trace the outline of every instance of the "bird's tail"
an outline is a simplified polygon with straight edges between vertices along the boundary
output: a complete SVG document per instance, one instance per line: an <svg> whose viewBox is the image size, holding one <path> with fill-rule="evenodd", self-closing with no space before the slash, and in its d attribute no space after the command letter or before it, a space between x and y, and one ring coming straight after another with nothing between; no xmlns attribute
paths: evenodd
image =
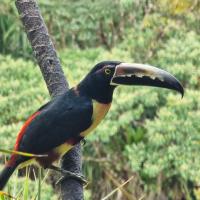
<svg viewBox="0 0 200 200"><path fill-rule="evenodd" d="M17 166L17 165L12 166L6 165L0 174L0 190L4 190L3 189L8 181L10 177L13 173L15 170Z"/></svg>

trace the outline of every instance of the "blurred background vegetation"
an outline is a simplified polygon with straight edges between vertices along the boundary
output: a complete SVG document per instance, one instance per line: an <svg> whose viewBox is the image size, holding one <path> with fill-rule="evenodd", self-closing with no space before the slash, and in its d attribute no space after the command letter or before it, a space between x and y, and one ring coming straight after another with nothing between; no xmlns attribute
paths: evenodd
<svg viewBox="0 0 200 200"><path fill-rule="evenodd" d="M199 0L63 0L38 0L44 18L56 47L59 51L59 56L71 86L75 85L97 62L104 60L119 60L129 62L138 62L151 64L167 70L176 76L183 84L186 90L184 99L170 91L152 88L136 87L128 87L118 88L114 96L114 102L111 110L104 121L93 134L89 136L83 148L84 174L91 182L85 189L86 199L98 200L103 198L115 188L132 176L134 176L133 180L109 198L115 200L191 200L200 199L200 91L200 4ZM40 72L35 62L34 57L18 16L13 0L1 0L0 9L0 135L0 146L6 149L11 149L14 144L16 135L26 118L50 98ZM22 178L18 179L16 174L11 180L7 189L15 195L19 194L24 199L33 199L37 194L37 184ZM42 187L42 200L59 199L47 181ZM1 154L1 164L5 159Z"/></svg>

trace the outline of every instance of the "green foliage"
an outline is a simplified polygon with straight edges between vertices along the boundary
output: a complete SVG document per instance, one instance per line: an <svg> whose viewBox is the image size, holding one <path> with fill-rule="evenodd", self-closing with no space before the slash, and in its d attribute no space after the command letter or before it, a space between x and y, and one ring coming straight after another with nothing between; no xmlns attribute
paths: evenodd
<svg viewBox="0 0 200 200"><path fill-rule="evenodd" d="M103 46L108 49L110 49L125 38L125 29L133 25L135 17L133 11L134 10L143 10L140 6L144 4L143 2L140 4L129 1L119 0L100 0L102 1L94 0L75 1L73 0L39 0L38 2L49 31L50 32L57 47L61 48L65 48L70 46L83 48L92 47ZM0 31L0 45L0 53L11 53L16 56L22 56L28 58L32 58L31 50L17 13L13 0L2 0L0 7Z"/></svg>
<svg viewBox="0 0 200 200"><path fill-rule="evenodd" d="M136 181L126 186L126 191L139 200L145 193L146 199L159 199L164 195L173 200L177 200L183 198L192 199L193 185L199 185L200 175L200 161L199 157L200 145L200 111L199 101L200 97L200 50L199 24L198 19L199 3L195 4L196 1L184 0L182 5L176 3L180 1L153 1L131 1L127 0L115 1L93 1L89 0L79 1L56 1L39 0L40 5L49 29L59 48L67 46L74 47L63 49L60 54L61 61L71 86L76 85L85 75L94 64L103 60L120 60L128 62L137 62L148 63L167 70L180 79L184 86L186 91L183 99L175 92L153 88L137 87L119 87L115 93L112 107L105 120L88 138L88 142L84 147L84 173L91 182L86 191L87 199L101 199L117 185L110 176L116 181L123 182L134 173ZM16 135L25 119L44 103L48 101L49 97L39 70L33 62L11 56L0 55L0 67L1 71L0 82L1 87L0 94L0 146L9 149L13 147ZM8 9L0 14L0 37L1 47L1 53L11 52L15 55L15 50L27 43L14 38L13 33L23 34L18 19L16 23L16 13L5 0L0 6ZM41 199L51 199L52 191L42 186ZM32 193L37 192L37 184L30 181L29 187L34 188ZM22 187L15 178L13 179L15 187ZM7 12L11 13L9 18L1 17ZM102 47L112 48L108 51ZM31 53L23 48L27 52L25 56ZM102 22L103 26L102 31L100 27ZM16 27L11 29L13 23ZM101 30L104 35L102 40ZM84 51L77 47L85 48ZM114 194L113 199L118 198ZM16 33L18 27L20 31Z"/></svg>
<svg viewBox="0 0 200 200"><path fill-rule="evenodd" d="M26 34L23 30L15 5L13 0L1 0L0 9L0 53L2 53L6 54L12 52L14 56L15 55L22 55L25 57L30 58L31 54L31 48L28 42Z"/></svg>
<svg viewBox="0 0 200 200"><path fill-rule="evenodd" d="M163 181L166 185L165 190L168 190L167 185L174 177L178 177L175 182L191 180L198 183L200 173L198 169L199 165L198 153L200 149L199 139L199 120L200 114L198 111L200 106L198 102L200 95L197 89L199 85L198 51L196 47L200 45L197 40L198 36L193 32L189 32L179 38L182 42L177 41L173 38L168 39L161 49L158 50L152 59L152 62L173 73L183 82L186 88L186 93L183 99L175 93L164 90L150 88L128 87L119 87L115 93L112 108L105 120L97 129L94 134L88 137L89 142L85 147L86 166L84 166L85 171L89 178L93 180L101 174L105 170L107 165L116 173L120 176L126 162L129 162L131 168L126 172L131 174L132 170L139 173L144 184L149 185L149 190L156 184L156 180L160 173L164 174ZM14 59L9 56L0 56L2 75L0 79L0 84L3 85L1 92L0 104L1 108L1 145L11 148L14 143L14 139L23 121L43 103L47 101L48 97L46 90L39 71L31 62L24 61L21 59ZM104 59L120 58L127 61L135 60L135 58L131 58L131 54L122 49L115 48L110 52L100 49L90 49L83 51L76 49L76 51L67 49L60 54L65 73L67 74L71 85L75 85L88 71L97 62ZM97 167L92 160L87 164L87 157L101 159L102 157L108 160L106 166ZM92 143L97 144L98 151L91 150ZM113 161L119 157L123 160L117 164ZM94 183L90 188L95 192L96 188ZM178 53L177 58L173 54ZM183 59L179 59L181 53Z"/></svg>
<svg viewBox="0 0 200 200"><path fill-rule="evenodd" d="M20 178L19 179L18 174L16 171L12 176L12 177L9 181L8 185L7 186L7 193L18 199L29 200L34 199L36 200L38 196L37 182L36 184L36 182L29 179L28 176L29 170L26 171L26 175L24 178ZM44 184L44 179L42 179L42 183L41 187L42 191L41 195L41 199L48 200L56 200L57 198L51 186L46 184ZM5 200L9 200L12 198L5 197Z"/></svg>

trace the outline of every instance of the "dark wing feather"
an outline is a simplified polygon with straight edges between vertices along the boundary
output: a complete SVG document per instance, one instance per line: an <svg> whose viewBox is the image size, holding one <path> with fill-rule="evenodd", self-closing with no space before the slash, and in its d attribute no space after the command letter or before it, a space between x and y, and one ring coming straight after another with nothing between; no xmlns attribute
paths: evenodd
<svg viewBox="0 0 200 200"><path fill-rule="evenodd" d="M30 153L41 154L45 153L62 144L69 139L78 137L80 132L87 129L91 125L92 121L92 103L91 99L84 97L77 96L72 90L56 98L50 103L39 111L42 112L34 118L27 128L19 144L19 151L28 152Z"/></svg>

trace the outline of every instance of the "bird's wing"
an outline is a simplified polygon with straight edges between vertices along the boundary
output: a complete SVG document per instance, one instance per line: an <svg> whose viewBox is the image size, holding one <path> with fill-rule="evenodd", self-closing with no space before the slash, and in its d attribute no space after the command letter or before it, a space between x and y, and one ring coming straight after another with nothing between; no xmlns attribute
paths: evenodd
<svg viewBox="0 0 200 200"><path fill-rule="evenodd" d="M34 121L37 116L41 114L41 113L44 109L48 108L49 105L52 104L53 101L50 101L48 102L42 106L34 113L29 117L23 125L19 133L18 134L15 145L14 150L17 151L18 151L19 147L19 145L25 133L28 126Z"/></svg>
<svg viewBox="0 0 200 200"><path fill-rule="evenodd" d="M24 126L24 130L19 134L17 142L16 142L18 151L34 153L36 154L41 153L45 153L60 145L64 143L70 139L75 139L79 137L79 133L86 129L91 125L92 121L92 104L91 100L85 97L77 97L73 92L69 92L63 95L66 96L61 96L55 99L50 103L49 103L37 112L26 122Z"/></svg>

